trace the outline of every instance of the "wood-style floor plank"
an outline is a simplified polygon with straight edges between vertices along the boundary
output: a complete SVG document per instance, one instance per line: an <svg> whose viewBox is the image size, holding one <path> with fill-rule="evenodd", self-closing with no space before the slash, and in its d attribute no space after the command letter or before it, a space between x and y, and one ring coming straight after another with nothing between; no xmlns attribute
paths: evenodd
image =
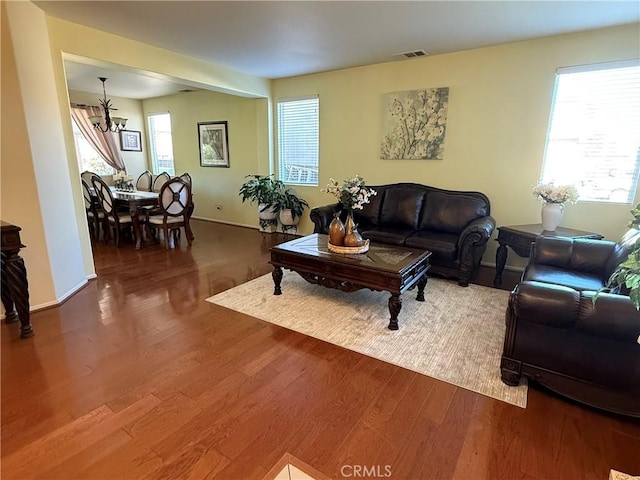
<svg viewBox="0 0 640 480"><path fill-rule="evenodd" d="M16 325L1 325L1 474L3 479L261 479L285 458L295 458L330 478L355 478L355 472L399 479L525 479L574 478L603 480L611 468L640 475L640 421L595 411L536 388L530 389L527 409L522 409L209 303L207 297L270 272L269 247L292 237L262 234L251 229L194 221L195 242L190 249L183 238L180 247L168 251L161 245L136 250L126 243L119 249L99 243L93 247L98 277L60 306L32 314L36 337L20 341ZM493 269L482 268L476 281L489 287L493 280ZM505 290L514 286L518 274L505 271Z"/></svg>

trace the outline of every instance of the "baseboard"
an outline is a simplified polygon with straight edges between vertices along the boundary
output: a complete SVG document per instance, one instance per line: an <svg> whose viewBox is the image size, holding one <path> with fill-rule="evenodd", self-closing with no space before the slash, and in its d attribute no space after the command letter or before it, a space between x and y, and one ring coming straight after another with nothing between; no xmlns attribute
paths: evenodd
<svg viewBox="0 0 640 480"><path fill-rule="evenodd" d="M86 276L87 280L91 280L96 278L98 277L96 273L94 273Z"/></svg>
<svg viewBox="0 0 640 480"><path fill-rule="evenodd" d="M255 225L248 225L240 223L227 221L218 219L214 219L206 217L197 216L193 216L190 218L197 220L205 221L215 223L219 223L234 226L246 228L257 229L258 231L259 227Z"/></svg>
<svg viewBox="0 0 640 480"><path fill-rule="evenodd" d="M523 272L524 268L523 267L519 267L507 265L506 264L504 270L519 272ZM483 266L488 267L495 269L496 268L496 264L495 263L485 262L481 262L482 267Z"/></svg>
<svg viewBox="0 0 640 480"><path fill-rule="evenodd" d="M88 284L88 280L85 280L80 283L68 291L56 300L35 305L30 305L30 312L33 313L42 310L59 306L63 303L74 294ZM97 275L93 274L93 278L97 277Z"/></svg>
<svg viewBox="0 0 640 480"><path fill-rule="evenodd" d="M86 285L88 284L88 280L87 281L87 278L61 296L58 300L58 304L60 304L67 300L67 299Z"/></svg>

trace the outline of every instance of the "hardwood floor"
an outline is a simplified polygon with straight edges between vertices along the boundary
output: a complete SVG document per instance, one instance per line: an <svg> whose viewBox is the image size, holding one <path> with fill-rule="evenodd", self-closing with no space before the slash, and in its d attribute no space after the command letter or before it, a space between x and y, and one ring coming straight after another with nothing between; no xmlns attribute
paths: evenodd
<svg viewBox="0 0 640 480"><path fill-rule="evenodd" d="M167 251L162 244L137 251L128 243L118 249L100 244L94 250L98 278L60 306L31 315L36 337L20 341L16 325L2 325L1 473L3 479L261 479L287 453L334 479L355 478L355 466L368 467L368 478L419 479L608 479L609 468L640 475L640 422L599 413L531 387L527 409L521 409L205 302L204 298L271 271L268 261L268 248L286 238L281 235L262 235L256 230L194 221L195 244ZM479 280L490 286L493 270L484 268ZM505 283L508 288L518 279L512 271Z"/></svg>

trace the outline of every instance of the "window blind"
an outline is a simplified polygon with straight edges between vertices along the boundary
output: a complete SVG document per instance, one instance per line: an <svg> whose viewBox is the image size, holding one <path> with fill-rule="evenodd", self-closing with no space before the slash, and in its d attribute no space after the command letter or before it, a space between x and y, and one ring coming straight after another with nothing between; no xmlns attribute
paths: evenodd
<svg viewBox="0 0 640 480"><path fill-rule="evenodd" d="M296 99L279 101L277 105L278 127L278 155L279 177L284 183L318 186L319 146L319 98L316 96L311 98Z"/></svg>
<svg viewBox="0 0 640 480"><path fill-rule="evenodd" d="M175 175L170 113L160 113L158 114L152 114L148 116L149 138L149 144L152 162L152 169L154 174L159 174L166 171L171 177Z"/></svg>
<svg viewBox="0 0 640 480"><path fill-rule="evenodd" d="M557 184L574 184L579 191L581 201L632 203L637 185L640 163L640 67L636 61L563 68L558 70L549 124L542 177L543 182L553 181Z"/></svg>

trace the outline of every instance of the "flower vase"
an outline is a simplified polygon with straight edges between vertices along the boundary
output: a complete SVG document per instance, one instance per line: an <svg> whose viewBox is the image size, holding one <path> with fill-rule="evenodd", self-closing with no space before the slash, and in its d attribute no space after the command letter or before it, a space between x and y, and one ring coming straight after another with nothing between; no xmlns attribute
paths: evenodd
<svg viewBox="0 0 640 480"><path fill-rule="evenodd" d="M352 210L348 210L347 216L344 224L345 228L345 238L347 234L348 235L352 233L355 227L355 222L354 222Z"/></svg>
<svg viewBox="0 0 640 480"><path fill-rule="evenodd" d="M357 225L355 224L351 210L349 210L346 220L345 224L345 228L344 245L350 247L360 247L363 243L363 239L357 229Z"/></svg>
<svg viewBox="0 0 640 480"><path fill-rule="evenodd" d="M544 203L542 209L541 214L543 230L546 231L555 231L561 222L564 210L564 203Z"/></svg>

